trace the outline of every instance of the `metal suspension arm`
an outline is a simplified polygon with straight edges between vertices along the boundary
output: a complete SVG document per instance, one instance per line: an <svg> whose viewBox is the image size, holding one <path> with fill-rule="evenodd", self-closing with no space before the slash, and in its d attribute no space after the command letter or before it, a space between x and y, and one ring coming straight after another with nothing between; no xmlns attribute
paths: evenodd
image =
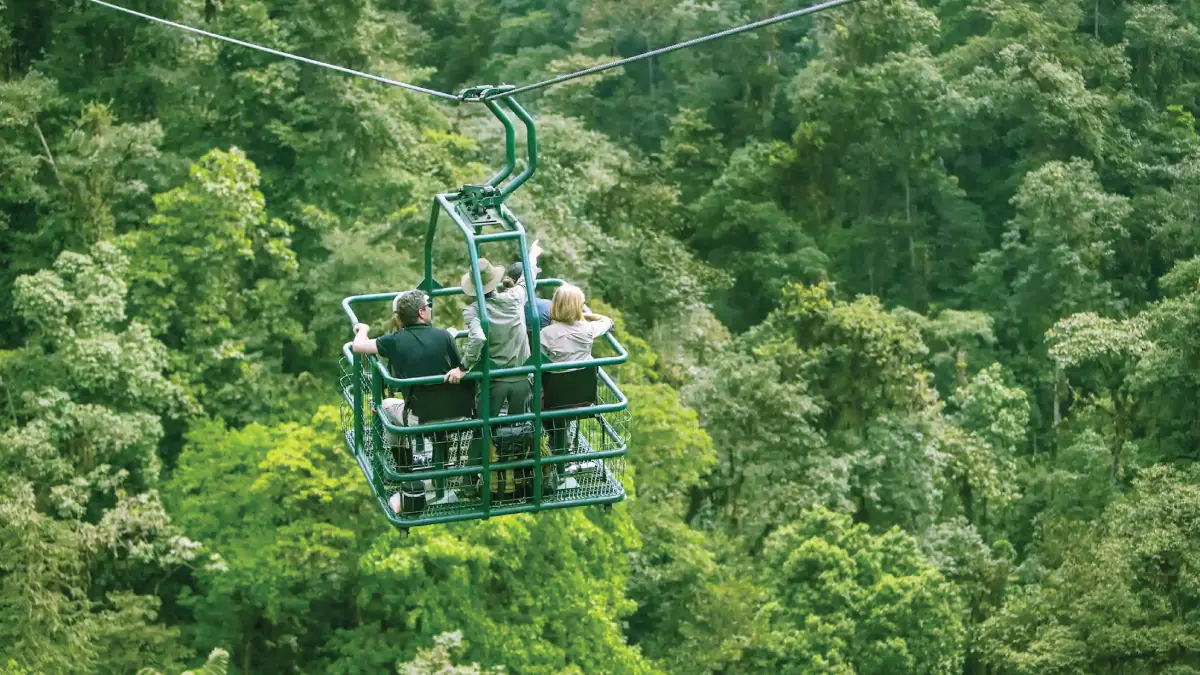
<svg viewBox="0 0 1200 675"><path fill-rule="evenodd" d="M524 123L526 130L526 143L527 161L524 171L501 189L500 196L501 202L510 195L533 175L536 170L538 162L537 141L536 129L534 121L527 111L510 96L504 96L502 99L506 106L516 114Z"/></svg>
<svg viewBox="0 0 1200 675"><path fill-rule="evenodd" d="M490 100L485 100L484 103L501 122L505 129L505 145L506 165L487 181L487 185L494 187L498 185L512 173L515 168L515 131L511 121L498 104Z"/></svg>

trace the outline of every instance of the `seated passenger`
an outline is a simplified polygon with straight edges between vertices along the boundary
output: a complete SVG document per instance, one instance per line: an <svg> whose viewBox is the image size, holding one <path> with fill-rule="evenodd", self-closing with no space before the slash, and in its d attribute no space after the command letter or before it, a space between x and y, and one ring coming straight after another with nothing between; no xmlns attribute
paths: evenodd
<svg viewBox="0 0 1200 675"><path fill-rule="evenodd" d="M540 332L543 351L555 362L583 361L591 358L592 345L596 339L612 329L614 323L610 318L584 311L584 295L581 289L571 284L564 284L554 292L550 313L551 324Z"/></svg>
<svg viewBox="0 0 1200 675"><path fill-rule="evenodd" d="M542 330L550 324L550 316L551 300L534 297L533 299L536 306L536 311ZM513 280L514 284L522 278L523 274L523 266L521 262L517 261L510 265L507 270L507 277ZM534 309L527 303L525 309L526 326L528 330L532 330L531 326L534 319ZM541 269L534 269L535 274L541 272Z"/></svg>
<svg viewBox="0 0 1200 675"><path fill-rule="evenodd" d="M493 265L481 257L479 265L489 324L489 336L485 337L479 320L477 303L470 304L462 311L469 339L463 355L464 371L479 368L485 342L489 347L493 370L519 367L524 365L530 355L524 308L527 298L527 279L522 278L510 286L497 290L505 276L505 268ZM505 403L509 414L527 413L531 404L532 387L529 375L507 375L491 379L489 417L499 416ZM459 281L464 293L470 298L475 298L476 291L470 268ZM542 251L536 241L529 251L530 261L536 277L537 261Z"/></svg>
<svg viewBox="0 0 1200 675"><path fill-rule="evenodd" d="M555 362L585 361L591 358L594 340L612 329L613 321L607 317L583 311L584 295L581 289L573 285L563 284L554 294L550 312L551 324L541 331L541 343L543 351ZM550 445L557 454L568 450L567 428L568 424L564 418L548 419L546 426L550 433Z"/></svg>
<svg viewBox="0 0 1200 675"><path fill-rule="evenodd" d="M379 354L387 359L391 376L398 379L443 375L446 382L458 382L463 376L462 363L451 331L436 329L431 326L432 310L427 296L422 290L413 290L397 295L393 302L392 332L375 339L368 339L369 325L362 323L355 324L352 350L359 354ZM420 421L410 412L414 397L420 397L420 387L400 386L403 399L387 398L380 403L380 409L392 424L399 426L416 426ZM393 432L386 432L386 441L395 454L400 441ZM397 456L397 464L401 467L412 464L411 449L404 458ZM399 511L399 494L389 502L394 510Z"/></svg>

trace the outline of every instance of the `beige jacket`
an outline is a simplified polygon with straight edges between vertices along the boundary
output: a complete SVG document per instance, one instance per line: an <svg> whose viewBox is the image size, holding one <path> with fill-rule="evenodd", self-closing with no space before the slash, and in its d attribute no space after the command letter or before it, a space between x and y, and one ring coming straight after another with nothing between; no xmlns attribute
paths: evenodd
<svg viewBox="0 0 1200 675"><path fill-rule="evenodd" d="M540 332L543 351L555 362L581 361L591 358L592 345L596 339L612 329L613 323L611 319L604 317L594 321L583 320L572 324L554 321Z"/></svg>

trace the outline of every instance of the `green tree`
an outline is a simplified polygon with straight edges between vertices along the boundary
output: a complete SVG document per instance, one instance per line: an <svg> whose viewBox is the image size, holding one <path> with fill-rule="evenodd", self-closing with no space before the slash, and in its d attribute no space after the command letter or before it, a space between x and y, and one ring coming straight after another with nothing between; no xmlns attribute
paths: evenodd
<svg viewBox="0 0 1200 675"><path fill-rule="evenodd" d="M1110 475L1115 479L1118 474L1123 450L1132 437L1136 402L1127 385L1129 373L1142 355L1152 349L1152 344L1144 338L1145 324L1137 318L1121 322L1102 318L1093 313L1083 313L1071 316L1057 323L1047 334L1050 354L1059 369L1075 374L1085 382L1075 394L1087 405L1094 406L1110 419L1111 457Z"/></svg>
<svg viewBox="0 0 1200 675"><path fill-rule="evenodd" d="M622 385L630 398L633 412L631 456L637 492L630 511L643 546L631 553L628 591L638 609L629 619L628 635L649 657L670 664L697 646L685 637L684 626L695 620L695 608L706 603L705 597L712 593L719 567L705 532L690 527L704 481L717 461L712 439L700 428L697 413L683 406L674 390L666 384L642 385Z"/></svg>
<svg viewBox="0 0 1200 675"><path fill-rule="evenodd" d="M796 122L793 143L799 161L792 173L792 187L779 186L791 196L792 208L833 260L837 278L847 290L868 293L924 311L935 297L955 293L965 280L972 260L987 242L982 219L973 209L942 158L958 145L953 120L960 114L958 96L926 47L936 39L939 29L937 17L914 2L847 11L842 19L821 19L818 38L823 58L812 61L791 83L790 96Z"/></svg>
<svg viewBox="0 0 1200 675"><path fill-rule="evenodd" d="M461 632L447 632L434 637L434 644L432 648L420 650L415 658L407 662L398 664L397 671L400 675L484 675L490 673L501 675L506 671L501 667L484 670L477 664L466 666L456 666L451 662L461 656L465 648Z"/></svg>
<svg viewBox="0 0 1200 675"><path fill-rule="evenodd" d="M1196 575L1198 550L1196 532L1200 525L1200 495L1193 475L1164 467L1154 467L1140 474L1127 498L1112 504L1066 556L1062 565L1031 584L1013 588L1001 611L986 622L984 636L988 660L999 673L1060 673L1067 672L1116 673L1193 672L1197 663Z"/></svg>
<svg viewBox="0 0 1200 675"><path fill-rule="evenodd" d="M290 247L290 226L266 214L263 195L258 191L259 173L240 150L212 151L193 166L188 184L154 198L157 211L147 227L125 234L120 241L129 258L130 307L171 350L174 368L187 378L190 391L213 412L240 423L271 414L286 387L286 380L265 365L267 359L279 360L284 343L308 343L308 339L290 313L298 264Z"/></svg>
<svg viewBox="0 0 1200 675"><path fill-rule="evenodd" d="M933 368L939 376L939 382L953 380L953 386L947 384L938 388L952 390L966 385L970 365L982 348L994 345L996 340L993 330L993 318L984 312L967 312L955 310L943 310L923 324L922 328L924 341L931 347ZM953 378L946 377L946 371L953 373Z"/></svg>
<svg viewBox="0 0 1200 675"><path fill-rule="evenodd" d="M334 630L362 616L358 598L359 556L383 522L356 464L347 459L335 409L321 408L308 425L289 423L270 428L256 423L234 431L215 421L198 422L189 430L186 445L166 491L181 530L204 541L220 556L220 563L196 571L187 602L195 616L194 630L198 644L231 645L233 661L246 673L257 669L280 670L319 659Z"/></svg>
<svg viewBox="0 0 1200 675"><path fill-rule="evenodd" d="M856 513L858 518L880 524L927 525L940 509L950 450L963 435L946 420L921 364L927 353L917 326L902 313L885 313L876 298L860 298L850 303L834 299L828 285L806 286L795 284L786 289L780 308L742 338L736 348L701 373L686 390L716 446L720 461L706 490L708 503L722 523L752 543L814 503Z"/></svg>
<svg viewBox="0 0 1200 675"><path fill-rule="evenodd" d="M1108 276L1115 248L1125 234L1124 221L1129 212L1128 199L1106 193L1090 165L1080 159L1068 163L1052 162L1028 174L1011 202L1018 213L1010 223L1001 248L984 254L975 271L979 296L994 309L999 332L1009 344L1029 344L1036 341L1059 319L1080 310L1111 311L1121 308Z"/></svg>
<svg viewBox="0 0 1200 675"><path fill-rule="evenodd" d="M167 352L142 325L125 319L125 259L111 243L99 242L89 255L61 253L53 268L16 279L13 302L30 329L28 345L1 360L11 416L0 431L0 482L5 512L0 527L0 658L15 658L39 672L128 672L147 662L171 668L187 655L180 642L180 631L160 617L164 597L173 600L174 586L162 583L177 570L204 565L207 555L202 546L180 535L156 493L162 464L156 452L163 433L160 415L183 415L191 408L180 387L166 378Z"/></svg>
<svg viewBox="0 0 1200 675"><path fill-rule="evenodd" d="M576 509L415 530L404 540L395 531L379 537L358 564L362 582L357 597L364 619L358 627L340 633L329 645L340 657L329 666L330 672L354 672L391 665L437 634L459 629L469 645L463 657L473 662L499 664L514 671L534 673L607 670L634 673L658 673L622 637L618 622L635 609L625 594L628 555L639 543L625 506L618 506L608 515Z"/></svg>
<svg viewBox="0 0 1200 675"><path fill-rule="evenodd" d="M998 363L975 374L969 382L955 391L949 401L951 410L949 419L956 427L946 427L943 432L950 440L950 471L959 491L958 498L963 513L972 524L982 528L989 524L989 516L1004 513L1006 506L1018 496L1017 457L1024 454L1029 428L1029 407L1026 393L1021 389L1007 384Z"/></svg>
<svg viewBox="0 0 1200 675"><path fill-rule="evenodd" d="M221 648L216 648L210 652L204 665L198 670L187 670L182 672L181 675L226 675L229 664L229 653ZM143 668L138 670L138 675L162 675L161 672L152 668Z"/></svg>
<svg viewBox="0 0 1200 675"><path fill-rule="evenodd" d="M955 588L923 559L913 538L895 528L875 537L864 524L853 525L848 517L819 509L806 512L795 524L785 526L767 538L760 581L767 590L767 599L760 611L770 626L765 643L759 643L738 670L745 672L769 668L781 673L885 673L898 672L961 673L965 635L961 602Z"/></svg>
<svg viewBox="0 0 1200 675"><path fill-rule="evenodd" d="M1144 351L1131 372L1119 371L1128 378L1122 381L1126 393L1136 405L1138 428L1146 430L1148 450L1152 449L1159 458L1177 461L1192 461L1195 457L1196 440L1200 438L1200 430L1191 422L1197 403L1196 392L1200 391L1200 385L1194 368L1190 366L1200 353L1200 280L1200 257L1180 263L1160 281L1167 297L1147 309L1134 319L1145 329L1145 338L1154 348Z"/></svg>
<svg viewBox="0 0 1200 675"><path fill-rule="evenodd" d="M817 282L825 278L827 259L803 228L778 201L779 186L799 159L796 151L779 141L768 143L752 143L735 151L721 175L696 205L697 221L690 240L711 265L730 274L736 280L717 306L717 315L737 331L759 322L774 306L773 300L788 282Z"/></svg>

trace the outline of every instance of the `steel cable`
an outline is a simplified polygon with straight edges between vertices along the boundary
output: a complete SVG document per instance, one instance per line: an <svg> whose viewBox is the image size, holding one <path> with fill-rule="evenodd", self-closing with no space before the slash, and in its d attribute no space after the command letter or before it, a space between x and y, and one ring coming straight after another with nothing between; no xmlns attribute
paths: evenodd
<svg viewBox="0 0 1200 675"><path fill-rule="evenodd" d="M559 76L536 83L484 96L481 100L489 100L503 96L511 96L561 83L621 66L644 59L727 37L814 13L853 3L859 0L830 0L826 2L766 19L654 50L601 65Z"/></svg>
<svg viewBox="0 0 1200 675"><path fill-rule="evenodd" d="M455 95L401 82L387 78L281 51L210 32L143 13L100 0L88 0L96 4L165 25L282 57L333 70L417 92L449 100L458 101L459 97Z"/></svg>

